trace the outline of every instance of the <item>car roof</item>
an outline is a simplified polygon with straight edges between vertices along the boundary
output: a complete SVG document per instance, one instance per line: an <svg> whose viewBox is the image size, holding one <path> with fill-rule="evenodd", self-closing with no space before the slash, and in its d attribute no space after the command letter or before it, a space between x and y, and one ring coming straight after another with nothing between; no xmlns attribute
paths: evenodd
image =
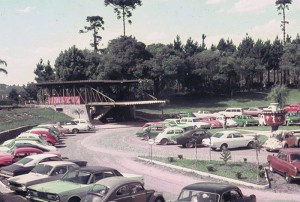
<svg viewBox="0 0 300 202"><path fill-rule="evenodd" d="M110 188L115 187L116 187L125 183L140 183L140 181L135 179L119 176L116 176L112 177L106 178L99 180L101 181L99 181L94 184L98 184L103 185Z"/></svg>
<svg viewBox="0 0 300 202"><path fill-rule="evenodd" d="M81 167L77 168L78 170L92 172L90 173L95 173L99 172L108 171L116 170L116 169L108 167L102 166L84 166L86 167Z"/></svg>
<svg viewBox="0 0 300 202"><path fill-rule="evenodd" d="M229 190L233 189L237 189L238 187L233 185L227 184L218 183L210 182L198 182L200 183L196 183L185 186L183 189L193 190L197 190L207 192L211 192L221 194Z"/></svg>
<svg viewBox="0 0 300 202"><path fill-rule="evenodd" d="M54 166L67 165L77 165L75 163L68 161L49 161L45 162L39 164Z"/></svg>
<svg viewBox="0 0 300 202"><path fill-rule="evenodd" d="M239 131L231 130L225 130L217 132L218 133L228 134L231 133L241 133Z"/></svg>
<svg viewBox="0 0 300 202"><path fill-rule="evenodd" d="M55 154L49 153L45 153L43 154L38 154L25 157L26 158L30 158L34 160L36 160L49 157L59 157Z"/></svg>

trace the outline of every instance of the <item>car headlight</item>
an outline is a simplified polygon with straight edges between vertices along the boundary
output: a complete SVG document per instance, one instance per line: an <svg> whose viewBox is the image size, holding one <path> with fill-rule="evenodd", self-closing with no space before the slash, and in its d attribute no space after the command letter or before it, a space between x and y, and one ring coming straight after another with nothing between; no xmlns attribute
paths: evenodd
<svg viewBox="0 0 300 202"><path fill-rule="evenodd" d="M60 199L58 195L56 194L47 194L47 199L51 200L52 201L59 201Z"/></svg>

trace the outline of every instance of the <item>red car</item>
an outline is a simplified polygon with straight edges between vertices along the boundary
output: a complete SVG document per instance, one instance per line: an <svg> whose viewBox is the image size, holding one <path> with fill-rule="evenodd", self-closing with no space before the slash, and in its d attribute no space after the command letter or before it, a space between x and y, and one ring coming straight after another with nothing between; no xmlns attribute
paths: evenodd
<svg viewBox="0 0 300 202"><path fill-rule="evenodd" d="M212 125L209 127L214 128L221 128L223 127L222 123L218 120L217 119L216 117L212 116L208 116L200 118L201 120L202 121L208 123L209 123Z"/></svg>
<svg viewBox="0 0 300 202"><path fill-rule="evenodd" d="M269 168L271 172L275 172L275 171L284 176L287 182L290 183L294 180L296 179L300 179L300 148L287 148L285 149L281 149L277 155L277 156L272 155L268 155L267 160L269 164Z"/></svg>
<svg viewBox="0 0 300 202"><path fill-rule="evenodd" d="M25 157L30 155L41 154L43 153L43 151L39 149L27 147L22 147L24 148L17 148L11 151L3 152L0 153L0 166L6 166L14 163Z"/></svg>
<svg viewBox="0 0 300 202"><path fill-rule="evenodd" d="M50 131L44 130L41 128L34 128L28 131L29 132L35 134L41 135L44 140L54 146L54 145L59 143L59 139L58 137L53 135Z"/></svg>
<svg viewBox="0 0 300 202"><path fill-rule="evenodd" d="M295 104L291 104L284 107L284 110L288 112L295 112L293 113L300 111L300 104L298 103L293 103Z"/></svg>

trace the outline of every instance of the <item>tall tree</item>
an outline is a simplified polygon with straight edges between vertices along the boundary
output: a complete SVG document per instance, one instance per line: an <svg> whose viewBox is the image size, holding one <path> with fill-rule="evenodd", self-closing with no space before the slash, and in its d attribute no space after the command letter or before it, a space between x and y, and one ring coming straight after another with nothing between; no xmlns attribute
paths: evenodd
<svg viewBox="0 0 300 202"><path fill-rule="evenodd" d="M78 49L76 46L72 46L72 47L65 51L60 53L58 57L56 58L54 67L55 65L56 80L61 81L83 80L87 80L86 72L86 59L85 59L83 51Z"/></svg>
<svg viewBox="0 0 300 202"><path fill-rule="evenodd" d="M125 27L126 17L128 20L129 25L130 24L133 22L130 20L129 19L132 15L132 12L130 12L136 8L136 6L140 6L142 5L142 1L140 0L104 0L105 6L107 6L109 5L113 7L118 19L121 19L122 17L123 23L123 33L124 37L126 35L125 31Z"/></svg>
<svg viewBox="0 0 300 202"><path fill-rule="evenodd" d="M0 59L0 65L4 65L7 66L7 63L3 60ZM7 70L3 68L0 68L0 72L2 72L6 74L7 74Z"/></svg>
<svg viewBox="0 0 300 202"><path fill-rule="evenodd" d="M103 25L104 23L103 18L99 16L88 16L86 19L86 21L91 25L84 27L84 30L80 30L79 33L86 33L90 31L93 31L93 41L90 45L94 48L94 52L98 53L98 46L100 42L102 39L102 37L98 35L99 29L105 30L104 29Z"/></svg>
<svg viewBox="0 0 300 202"><path fill-rule="evenodd" d="M280 12L278 13L283 15L283 21L281 21L281 25L283 33L283 43L285 46L286 39L285 34L286 36L286 30L285 25L289 23L290 22L286 21L286 16L285 11L288 10L289 10L289 8L288 4L292 4L292 0L276 0L275 5L277 6L277 10Z"/></svg>
<svg viewBox="0 0 300 202"><path fill-rule="evenodd" d="M42 58L39 63L35 66L37 66L34 72L36 75L35 79L38 83L48 81L54 81L55 79L55 75L53 70L51 66L49 60L46 65L44 64Z"/></svg>

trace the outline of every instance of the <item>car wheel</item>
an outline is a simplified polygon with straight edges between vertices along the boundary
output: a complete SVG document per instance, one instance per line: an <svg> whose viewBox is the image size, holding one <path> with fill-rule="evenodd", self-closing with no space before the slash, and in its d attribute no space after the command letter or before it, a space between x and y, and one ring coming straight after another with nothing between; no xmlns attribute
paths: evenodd
<svg viewBox="0 0 300 202"><path fill-rule="evenodd" d="M168 140L164 138L165 139L162 139L160 143L162 144L160 145L167 145L168 144Z"/></svg>
<svg viewBox="0 0 300 202"><path fill-rule="evenodd" d="M288 144L284 144L283 148L288 148Z"/></svg>
<svg viewBox="0 0 300 202"><path fill-rule="evenodd" d="M71 198L67 201L70 202L80 202L82 200L80 198L74 197L72 198Z"/></svg>
<svg viewBox="0 0 300 202"><path fill-rule="evenodd" d="M293 178L286 173L285 175L285 179L287 183L292 183L293 179Z"/></svg>
<svg viewBox="0 0 300 202"><path fill-rule="evenodd" d="M186 143L185 147L186 145L186 148L193 148L194 147L194 143L190 142Z"/></svg>
<svg viewBox="0 0 300 202"><path fill-rule="evenodd" d="M211 150L215 151L216 149L217 148L212 148L211 146Z"/></svg>
<svg viewBox="0 0 300 202"><path fill-rule="evenodd" d="M226 144L222 144L220 148L221 151L228 149L228 145Z"/></svg>
<svg viewBox="0 0 300 202"><path fill-rule="evenodd" d="M186 148L186 144L182 144L182 147L185 148Z"/></svg>
<svg viewBox="0 0 300 202"><path fill-rule="evenodd" d="M252 141L248 143L247 147L251 149L255 148L254 147L254 145L253 141Z"/></svg>
<svg viewBox="0 0 300 202"><path fill-rule="evenodd" d="M274 172L274 168L273 168L271 163L269 163L269 169L273 174Z"/></svg>
<svg viewBox="0 0 300 202"><path fill-rule="evenodd" d="M165 201L161 198L157 198L156 200L155 198L155 202L163 202Z"/></svg>
<svg viewBox="0 0 300 202"><path fill-rule="evenodd" d="M148 141L150 138L148 134L146 134L143 136L143 140Z"/></svg>
<svg viewBox="0 0 300 202"><path fill-rule="evenodd" d="M72 131L73 134L76 134L80 131L76 128L74 128Z"/></svg>

